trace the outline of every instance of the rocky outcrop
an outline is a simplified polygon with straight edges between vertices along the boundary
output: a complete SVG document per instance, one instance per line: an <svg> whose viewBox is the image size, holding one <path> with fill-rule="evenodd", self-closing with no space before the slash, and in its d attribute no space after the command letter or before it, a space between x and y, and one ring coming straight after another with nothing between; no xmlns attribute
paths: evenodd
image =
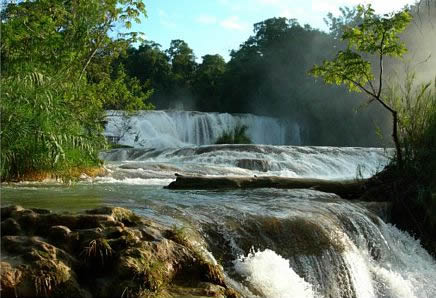
<svg viewBox="0 0 436 298"><path fill-rule="evenodd" d="M191 241L196 236L185 230L165 227L138 216L126 209L104 207L88 211L82 214L54 214L46 210L38 209L27 209L17 206L1 208L1 297L171 297L190 296L239 297L238 293L227 285L222 267L207 255L198 241Z"/></svg>
<svg viewBox="0 0 436 298"><path fill-rule="evenodd" d="M254 170L263 172L267 172L270 168L269 162L265 160L261 159L240 159L236 161L236 166L242 168L250 170Z"/></svg>
<svg viewBox="0 0 436 298"><path fill-rule="evenodd" d="M293 189L312 189L336 194L345 199L357 199L364 190L365 184L365 180L334 181L329 180L302 178L292 178L272 176L246 177L235 177L225 176L221 177L193 176L186 176L178 175L175 182L170 183L167 187L169 189L225 189L248 188L270 188Z"/></svg>

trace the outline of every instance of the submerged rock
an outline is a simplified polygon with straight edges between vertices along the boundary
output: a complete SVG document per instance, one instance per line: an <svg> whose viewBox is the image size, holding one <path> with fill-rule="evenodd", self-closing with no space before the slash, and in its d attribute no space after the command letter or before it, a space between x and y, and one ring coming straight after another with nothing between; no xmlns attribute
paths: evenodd
<svg viewBox="0 0 436 298"><path fill-rule="evenodd" d="M54 214L41 210L35 211L15 206L2 208L1 269L1 297L171 297L190 296L239 297L238 293L227 285L222 267L204 256L200 248L191 241L189 235L185 235L177 230L168 228L138 216L131 211L121 208L104 207L88 211L84 214Z"/></svg>
<svg viewBox="0 0 436 298"><path fill-rule="evenodd" d="M265 160L261 159L240 159L236 161L236 166L242 168L250 170L260 171L263 172L267 172L270 168L269 162Z"/></svg>

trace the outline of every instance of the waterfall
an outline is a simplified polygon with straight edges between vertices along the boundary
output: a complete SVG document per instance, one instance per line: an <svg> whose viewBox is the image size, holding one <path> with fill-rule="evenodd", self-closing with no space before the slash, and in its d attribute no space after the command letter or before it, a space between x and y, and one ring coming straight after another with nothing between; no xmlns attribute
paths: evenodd
<svg viewBox="0 0 436 298"><path fill-rule="evenodd" d="M301 143L300 136L300 129L297 123L267 117L248 114L209 113L188 111L142 111L131 115L127 115L120 111L107 111L107 124L105 130L105 135L121 144L139 148L174 148L192 145L204 145L213 144L223 132L230 131L239 125L247 126L247 134L255 144L283 145L288 144L298 145Z"/></svg>
<svg viewBox="0 0 436 298"><path fill-rule="evenodd" d="M114 161L118 163L107 165L113 168L114 172L113 176L123 180L127 178L160 178L164 179L174 178L174 173L189 175L227 175L250 176L272 175L288 177L301 177L331 179L349 179L370 177L385 167L393 153L392 150L386 150L379 148L329 147L310 147L288 146L256 145L213 145L197 147L187 147L176 149L141 149L137 148L125 149L116 149L101 153L100 158L107 161Z"/></svg>
<svg viewBox="0 0 436 298"><path fill-rule="evenodd" d="M370 211L359 205L340 200L335 196L307 190L283 192L260 190L257 194L251 193L250 199L242 199L240 195L235 194L235 203L230 202L230 197L219 206L224 210L215 207L213 217L208 221L197 207L195 217L203 219L202 228L215 258L221 259L223 264L233 279L241 283L258 297L317 298L341 297L348 298L428 298L436 296L436 265L435 261L421 246L418 240L386 223ZM232 211L236 204L244 205L240 212ZM247 293L245 297L254 297Z"/></svg>

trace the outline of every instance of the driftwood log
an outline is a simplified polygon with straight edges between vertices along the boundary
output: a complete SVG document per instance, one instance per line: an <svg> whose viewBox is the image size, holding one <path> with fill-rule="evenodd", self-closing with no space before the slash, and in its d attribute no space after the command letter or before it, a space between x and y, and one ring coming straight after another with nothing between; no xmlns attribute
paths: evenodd
<svg viewBox="0 0 436 298"><path fill-rule="evenodd" d="M231 189L268 188L291 189L311 189L336 194L345 199L357 199L365 190L365 186L366 180L337 180L337 181L318 179L304 178L294 178L271 176L249 177L228 176L218 177L196 176L188 176L178 175L175 181L164 188L171 189Z"/></svg>

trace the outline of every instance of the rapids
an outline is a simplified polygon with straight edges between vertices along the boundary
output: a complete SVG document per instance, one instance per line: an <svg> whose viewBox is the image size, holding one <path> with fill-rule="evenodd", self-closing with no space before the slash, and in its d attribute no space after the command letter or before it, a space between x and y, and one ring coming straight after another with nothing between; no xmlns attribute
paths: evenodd
<svg viewBox="0 0 436 298"><path fill-rule="evenodd" d="M106 152L102 152L100 157L104 160L112 162L107 166L111 172L111 177L121 181L128 179L143 179L143 184L148 184L147 179L159 178L168 180L174 178L174 173L189 175L226 175L249 176L274 175L278 176L335 179L367 178L384 168L388 162L392 151L379 148L327 147L312 147L257 145L210 145L206 146L186 147L178 149L149 149L145 148L115 149Z"/></svg>
<svg viewBox="0 0 436 298"><path fill-rule="evenodd" d="M285 190L267 189L224 191L170 191L160 186L94 182L83 182L71 187L44 184L40 185L29 184L2 188L2 204L19 204L26 207L48 208L58 211L77 211L103 205L127 207L138 214L170 226L178 226L190 235L190 231L197 231L203 239L204 247L224 268L232 284L246 297L290 298L335 297L353 298L386 297L396 298L425 297L431 298L436 296L436 262L420 245L419 241L389 224L362 205L345 201L334 195L310 190Z"/></svg>
<svg viewBox="0 0 436 298"><path fill-rule="evenodd" d="M174 179L174 173L201 175L271 175L333 179L365 178L374 174L388 163L392 151L376 148L351 148L280 146L267 144L298 144L297 130L281 131L278 120L252 116L237 116L189 112L157 112L139 114L123 124L118 114L108 122L107 135L119 137L120 143L134 145L136 148L111 150L100 154L106 162L108 176L95 179L84 177L82 181L71 186L46 183L27 183L2 185L2 205L17 204L27 207L49 208L58 211L76 211L107 205L129 208L138 214L169 226L176 226L194 237L200 236L203 250L224 267L228 281L246 297L329 298L436 298L436 263L415 238L387 223L388 205L377 203L370 208L368 204L346 201L335 195L312 190L244 189L228 191L182 190L174 191L162 188ZM221 117L230 121L228 117L241 118L231 121L263 121L265 126L251 132L258 135L261 145L209 145L222 129L229 129L217 119ZM131 127L125 134L116 134L115 123ZM289 136L293 137L294 142L286 141Z"/></svg>

